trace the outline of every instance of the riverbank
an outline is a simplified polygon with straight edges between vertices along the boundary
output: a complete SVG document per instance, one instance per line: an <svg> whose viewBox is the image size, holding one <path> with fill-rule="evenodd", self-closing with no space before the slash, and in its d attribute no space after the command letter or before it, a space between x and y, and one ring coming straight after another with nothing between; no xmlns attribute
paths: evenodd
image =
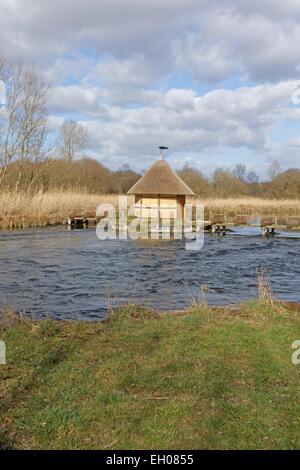
<svg viewBox="0 0 300 470"><path fill-rule="evenodd" d="M195 305L187 311L162 314L135 306L117 309L106 322L35 321L8 313L1 318L0 339L5 341L7 350L7 365L0 365L0 447L22 449L199 449L297 449L300 444L299 367L291 363L293 341L300 339L300 307L277 304L266 294L265 299L229 309L211 308L204 304Z"/></svg>
<svg viewBox="0 0 300 470"><path fill-rule="evenodd" d="M72 214L80 214L82 210L88 212L94 213L96 207L102 203L110 203L117 206L119 199L119 195L104 195L90 194L78 191L54 191L45 193L41 191L33 194L29 194L24 192L0 192L0 228L17 228L40 227L51 225L62 224ZM246 197L241 198L210 198L197 201L204 204L207 214L210 210L216 213L227 211L236 213L246 211L257 211L261 213L269 213L287 216L300 215L300 199L266 199ZM128 203L133 203L132 196Z"/></svg>

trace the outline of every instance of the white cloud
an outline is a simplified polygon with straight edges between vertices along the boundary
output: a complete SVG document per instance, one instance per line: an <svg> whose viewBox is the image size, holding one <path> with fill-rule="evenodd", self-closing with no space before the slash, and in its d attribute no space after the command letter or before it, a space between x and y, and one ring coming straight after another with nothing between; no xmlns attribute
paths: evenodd
<svg viewBox="0 0 300 470"><path fill-rule="evenodd" d="M275 159L280 162L283 169L292 168L299 168L300 154L300 137L294 137L296 138L286 140L282 142L278 143L272 143L272 150L268 159L269 163L270 162Z"/></svg>
<svg viewBox="0 0 300 470"><path fill-rule="evenodd" d="M49 83L54 85L61 84L67 81L80 82L86 75L91 69L94 65L94 61L90 57L86 57L83 53L79 54L77 53L73 53L67 58L58 58L54 60L54 62L47 65L42 69L42 73L45 80Z"/></svg>
<svg viewBox="0 0 300 470"><path fill-rule="evenodd" d="M300 41L300 24L292 16L286 19L274 20L271 15L267 17L253 13L246 16L238 8L234 10L208 10L201 13L198 18L198 29L193 32L188 31L175 42L173 53L177 66L187 68L199 83L214 83L221 82L233 77L241 80L246 78L257 81L270 81L275 82L282 79L299 77L299 70L300 59L298 45Z"/></svg>
<svg viewBox="0 0 300 470"><path fill-rule="evenodd" d="M98 63L89 69L82 81L83 85L89 85L93 84L101 86L103 95L113 104L142 103L148 100L149 89L155 85L155 81L158 70L151 66L142 54L135 54L127 58L118 60L110 56L106 56Z"/></svg>
<svg viewBox="0 0 300 470"><path fill-rule="evenodd" d="M49 106L52 114L51 127L59 126L63 115L72 113L86 121L93 136L94 152L106 163L106 158L112 159L117 166L118 159L130 160L135 166L144 165L139 156L155 153L155 145L166 143L185 161L188 153L194 160L202 152L213 159L213 155L228 162L233 154L246 148L257 161L277 155L283 161L296 163L297 147L288 136L278 145L270 135L277 125L299 119L299 108L291 104L289 98L300 72L300 59L298 47L300 40L300 1L296 0L155 0L149 2L137 0L50 0L0 0L0 41L2 53L12 61L22 57L25 62L35 62L45 78L52 84L49 94Z"/></svg>
<svg viewBox="0 0 300 470"><path fill-rule="evenodd" d="M300 5L298 0L267 0L263 2L256 0L168 0L147 2L135 0L104 0L100 2L96 0L45 0L38 2L31 0L0 0L0 39L3 52L11 57L17 58L21 55L25 60L36 61L47 68L51 60L59 73L61 57L68 62L67 56L76 50L89 48L101 57L109 55L111 59L99 64L99 73L110 76L115 85L124 72L123 84L127 78L129 84L137 81L140 87L147 78L154 81L176 71L178 67L187 68L200 83L214 83L242 73L251 79L273 81L296 77L299 72Z"/></svg>
<svg viewBox="0 0 300 470"><path fill-rule="evenodd" d="M86 124L92 134L94 151L103 162L129 160L137 167L145 164L144 158L156 155L156 145L163 143L169 145L173 152L193 152L194 154L213 151L219 153L224 149L236 149L247 148L260 156L263 152L268 156L274 151L268 135L280 122L299 119L300 109L291 105L290 96L298 82L288 81L275 85L269 84L251 87L244 87L233 91L224 89L214 90L199 97L194 90L184 89L172 89L165 93L155 93L153 103L134 109L104 104L99 105L99 93L98 89L88 91L70 87L69 94L59 93L56 99L63 109L68 109L69 103L76 103L76 110L82 105L86 114L92 116ZM143 155L143 161L139 158Z"/></svg>
<svg viewBox="0 0 300 470"><path fill-rule="evenodd" d="M201 33L194 33L188 32L179 40L175 42L172 53L173 55L175 66L179 69L183 68L189 71L199 83L208 83L212 84L220 82L229 77L237 66L233 53L227 45L221 42L215 43L205 42L205 39Z"/></svg>
<svg viewBox="0 0 300 470"><path fill-rule="evenodd" d="M67 86L54 87L49 90L48 97L49 107L50 111L66 113L70 113L70 112L83 114L86 113L91 115L100 113L101 107L100 101L102 97L101 89L96 87L90 88L84 88L78 85L73 85Z"/></svg>
<svg viewBox="0 0 300 470"><path fill-rule="evenodd" d="M187 17L191 17L193 9L197 4L197 0L153 0L149 2L142 2L138 0L100 0L86 0L83 4L82 0L46 0L39 2L32 0L17 0L11 1L1 0L0 36L3 47L11 55L17 56L21 53L29 58L35 58L42 62L44 57L48 59L55 56L59 53L64 53L79 46L89 46L100 52L110 52L114 54L126 56L139 51L158 49L163 41L167 45L169 34L173 33L187 23ZM162 37L165 30L167 34L165 38Z"/></svg>

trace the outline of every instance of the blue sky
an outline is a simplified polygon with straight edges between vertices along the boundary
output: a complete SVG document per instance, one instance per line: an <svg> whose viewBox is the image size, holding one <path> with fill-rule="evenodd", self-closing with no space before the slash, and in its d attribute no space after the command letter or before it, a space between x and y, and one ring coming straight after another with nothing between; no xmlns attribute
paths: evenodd
<svg viewBox="0 0 300 470"><path fill-rule="evenodd" d="M169 146L169 160L176 169L187 163L210 175L215 167L231 168L237 163L245 163L250 171L255 171L262 177L266 177L268 165L276 158L283 170L289 167L299 167L300 133L300 107L290 99L300 83L300 2L296 0L264 0L159 0L85 0L0 0L0 53L13 63L21 57L25 63L34 64L50 86L48 98L51 128L55 133L65 119L73 118L80 121L88 128L91 138L91 145L88 153L113 170L127 162L136 170L146 169L158 155L157 145L164 144Z"/></svg>

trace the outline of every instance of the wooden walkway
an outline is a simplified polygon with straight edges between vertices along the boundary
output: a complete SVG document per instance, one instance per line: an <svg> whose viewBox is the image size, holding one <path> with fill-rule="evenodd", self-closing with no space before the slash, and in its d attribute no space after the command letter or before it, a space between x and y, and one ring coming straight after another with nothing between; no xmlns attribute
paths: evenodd
<svg viewBox="0 0 300 470"><path fill-rule="evenodd" d="M296 214L291 216L283 216L274 212L270 213L264 212L263 214L258 211L248 210L250 211L229 211L219 212L209 211L208 216L209 214L208 220L204 220L204 231L216 234L226 234L230 226L238 226L259 227L263 236L270 236L275 235L277 229L291 229L300 228L300 215ZM69 229L84 229L95 226L101 219L100 217L96 217L95 209L85 209L83 208L79 214L71 214L66 221Z"/></svg>
<svg viewBox="0 0 300 470"><path fill-rule="evenodd" d="M300 214L284 216L278 213L264 211L263 213L255 210L250 210L246 211L238 211L234 212L230 211L225 211L221 213L216 213L212 211L209 211L209 221L213 230L222 230L222 227L237 226L260 227L263 236L270 236L275 234L277 229L291 229L300 228Z"/></svg>

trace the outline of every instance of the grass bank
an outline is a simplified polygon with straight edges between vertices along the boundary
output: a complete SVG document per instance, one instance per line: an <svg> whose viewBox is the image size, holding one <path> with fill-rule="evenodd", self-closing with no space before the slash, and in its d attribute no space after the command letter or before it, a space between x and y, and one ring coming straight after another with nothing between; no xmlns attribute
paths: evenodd
<svg viewBox="0 0 300 470"><path fill-rule="evenodd" d="M13 228L40 227L50 225L60 224L72 214L80 214L81 210L94 210L101 203L106 202L118 205L118 195L102 195L90 194L78 191L53 191L44 193L40 191L33 194L22 192L2 192L0 194L0 228ZM207 212L211 210L216 212L229 211L233 212L253 210L262 212L270 212L280 214L284 216L300 214L300 199L266 199L247 197L226 199L222 198L210 198L197 201L204 203ZM133 199L131 196L128 203L133 203Z"/></svg>
<svg viewBox="0 0 300 470"><path fill-rule="evenodd" d="M300 415L299 382L300 365L296 366L291 363L292 342L300 338L300 311L266 300L247 304L230 310L212 309L205 305L196 305L184 314L159 314L134 306L119 309L105 322L92 323L43 321L38 322L9 315L1 319L0 338L5 341L7 349L7 365L0 366L0 440L2 448L33 449L214 449L295 449L300 447Z"/></svg>

